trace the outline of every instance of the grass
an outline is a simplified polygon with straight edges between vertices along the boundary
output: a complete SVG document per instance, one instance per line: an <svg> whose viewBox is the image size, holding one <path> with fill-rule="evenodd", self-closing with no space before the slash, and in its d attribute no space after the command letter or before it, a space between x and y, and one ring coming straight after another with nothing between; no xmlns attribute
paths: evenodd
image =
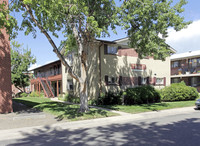
<svg viewBox="0 0 200 146"><path fill-rule="evenodd" d="M98 118L114 116L118 115L118 114L103 110L91 108L89 112L85 113L79 113L78 110L80 106L78 105L65 104L65 103L54 102L47 98L41 97L22 97L20 98L14 98L13 101L21 103L26 105L32 108L36 108L39 110L50 113L54 115L55 115L58 120L62 120L65 119L71 121L82 120Z"/></svg>
<svg viewBox="0 0 200 146"><path fill-rule="evenodd" d="M126 105L108 105L102 106L100 107L108 108L114 110L130 113L134 114L137 113L153 111L157 111L161 110L177 108L185 107L194 106L195 102L194 100L192 101L185 101L169 102L165 102L150 104L133 105L130 106Z"/></svg>

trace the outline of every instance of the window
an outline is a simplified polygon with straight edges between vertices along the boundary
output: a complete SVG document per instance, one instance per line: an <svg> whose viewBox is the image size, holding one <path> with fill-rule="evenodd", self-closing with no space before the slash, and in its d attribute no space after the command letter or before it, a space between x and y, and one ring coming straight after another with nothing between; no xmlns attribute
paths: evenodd
<svg viewBox="0 0 200 146"><path fill-rule="evenodd" d="M106 85L117 85L119 81L119 77L105 76L105 79Z"/></svg>
<svg viewBox="0 0 200 146"><path fill-rule="evenodd" d="M172 68L180 67L180 62L179 61L176 61L172 62Z"/></svg>
<svg viewBox="0 0 200 146"><path fill-rule="evenodd" d="M53 75L53 68L51 66L50 71L50 75Z"/></svg>
<svg viewBox="0 0 200 146"><path fill-rule="evenodd" d="M108 83L111 84L117 84L117 79L119 78L115 77L108 77Z"/></svg>
<svg viewBox="0 0 200 146"><path fill-rule="evenodd" d="M163 85L164 83L164 78L156 78L156 84L159 85Z"/></svg>
<svg viewBox="0 0 200 146"><path fill-rule="evenodd" d="M117 54L117 47L112 46L108 46L107 53L110 54Z"/></svg>
<svg viewBox="0 0 200 146"><path fill-rule="evenodd" d="M171 81L171 83L179 83L181 81L180 78L172 78Z"/></svg>
<svg viewBox="0 0 200 146"><path fill-rule="evenodd" d="M141 83L142 85L146 85L147 83L147 78L141 78Z"/></svg>
<svg viewBox="0 0 200 146"><path fill-rule="evenodd" d="M71 53L67 54L67 59L66 59L68 64L71 66L72 66L73 62L73 55L74 54Z"/></svg>
<svg viewBox="0 0 200 146"><path fill-rule="evenodd" d="M114 46L110 46L105 44L104 47L104 54L117 54L118 48L119 47Z"/></svg>
<svg viewBox="0 0 200 146"><path fill-rule="evenodd" d="M149 77L140 77L139 75L138 80L138 85L146 85L150 84Z"/></svg>
<svg viewBox="0 0 200 146"><path fill-rule="evenodd" d="M144 64L131 64L131 67L133 71L142 71L146 70L146 65Z"/></svg>
<svg viewBox="0 0 200 146"><path fill-rule="evenodd" d="M189 64L189 67L195 67L200 66L200 58L195 58L193 59L189 59L189 63L188 61Z"/></svg>
<svg viewBox="0 0 200 146"><path fill-rule="evenodd" d="M73 90L73 80L67 80L67 89L71 91Z"/></svg>
<svg viewBox="0 0 200 146"><path fill-rule="evenodd" d="M191 86L194 87L200 86L200 77L192 77L191 80Z"/></svg>

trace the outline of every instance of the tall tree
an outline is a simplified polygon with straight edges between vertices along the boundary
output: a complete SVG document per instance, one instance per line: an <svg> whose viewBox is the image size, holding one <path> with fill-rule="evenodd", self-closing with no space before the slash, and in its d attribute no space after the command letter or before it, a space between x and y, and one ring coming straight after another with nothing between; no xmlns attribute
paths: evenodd
<svg viewBox="0 0 200 146"><path fill-rule="evenodd" d="M180 0L177 4L173 5L173 0L123 0L121 5L117 6L114 0L51 0L53 1L45 0L13 0L10 6L10 10L23 11L23 20L21 25L21 29L25 30L25 34L28 35L31 31L35 38L36 34L35 27L38 27L42 33L46 36L54 51L63 64L67 69L69 74L80 83L80 96L81 102L80 111L85 113L88 109L88 105L87 103L88 97L87 84L88 80L87 73L88 66L87 59L87 53L90 49L90 44L98 37L109 36L109 28L115 32L115 27L118 25L123 27L127 32L130 42L129 46L135 48L141 58L144 56L153 56L157 58L163 59L170 54L169 46L165 45L165 39L167 36L167 29L172 26L175 30L179 30L187 26L188 22L184 22L184 18L179 15L185 10L181 7L187 2L184 0ZM60 46L56 46L50 34L51 32L54 36L58 37L60 31L65 35L66 39L61 42L61 46L69 50L73 41L77 47L80 66L81 76L75 74L65 60L63 55L59 51Z"/></svg>
<svg viewBox="0 0 200 146"><path fill-rule="evenodd" d="M20 90L24 92L25 92L25 87L29 85L30 83L30 77L28 73L28 68L29 68L32 63L33 65L36 61L36 58L31 55L31 50L27 48L28 49L21 48L23 47L22 45L17 43L18 42L13 41L11 44L11 76L12 84L13 84Z"/></svg>

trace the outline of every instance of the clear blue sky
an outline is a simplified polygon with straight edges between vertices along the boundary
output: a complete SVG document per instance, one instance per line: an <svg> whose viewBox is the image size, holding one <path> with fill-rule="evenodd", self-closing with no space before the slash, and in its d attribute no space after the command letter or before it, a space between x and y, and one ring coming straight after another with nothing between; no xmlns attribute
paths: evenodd
<svg viewBox="0 0 200 146"><path fill-rule="evenodd" d="M57 58L57 57L54 53L52 47L49 43L44 35L40 33L40 32L37 28L37 36L35 40L30 33L28 36L24 36L24 32L19 32L19 34L16 40L17 41L24 44L24 47L28 46L32 50L32 54L36 57L37 61L37 65L42 65L50 61L58 59ZM188 36L187 35L187 31L179 35L174 35L173 32L168 41L166 42L170 45L175 49L176 49L178 53L185 52L189 50L193 50L192 51L200 49L200 31L197 31L194 37L192 33L191 33L189 38L180 38L184 35ZM184 7L185 11L183 14L187 22L189 20L196 22L199 22L198 24L200 24L200 1L198 0L189 0L188 4ZM116 35L111 32L111 34L110 38L105 38L103 39L109 40L113 40L121 38L126 37L126 35L124 31L123 31L119 28L117 28L117 30L118 34ZM11 15L13 15L17 17L18 21L21 21L21 18L19 14L15 13ZM60 39L54 38L54 42L55 41L57 45L59 45ZM196 27L198 28L192 28L195 29L200 29L200 27ZM192 32L189 29L188 32ZM175 2L177 1L179 0L175 0ZM192 26L190 27L194 27L196 26ZM176 36L176 38L173 37ZM188 44L183 44L186 43Z"/></svg>

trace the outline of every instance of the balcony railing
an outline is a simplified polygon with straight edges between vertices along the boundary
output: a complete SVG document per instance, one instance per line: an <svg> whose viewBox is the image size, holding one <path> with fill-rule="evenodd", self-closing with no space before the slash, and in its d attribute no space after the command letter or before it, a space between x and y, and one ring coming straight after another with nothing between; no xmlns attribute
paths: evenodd
<svg viewBox="0 0 200 146"><path fill-rule="evenodd" d="M178 70L178 74L194 74L199 73L200 75L200 69L198 69L194 67L183 67L179 69Z"/></svg>

